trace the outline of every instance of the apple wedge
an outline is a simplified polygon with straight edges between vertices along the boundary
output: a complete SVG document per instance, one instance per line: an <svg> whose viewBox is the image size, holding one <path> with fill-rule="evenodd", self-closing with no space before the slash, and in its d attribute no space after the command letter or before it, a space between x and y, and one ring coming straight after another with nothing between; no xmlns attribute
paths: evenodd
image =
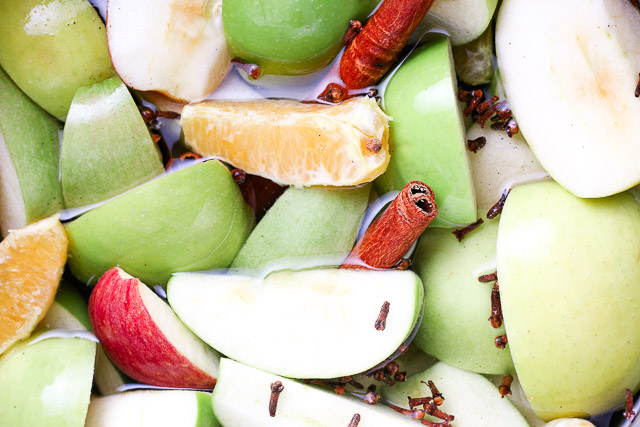
<svg viewBox="0 0 640 427"><path fill-rule="evenodd" d="M158 284L165 285L172 272L225 268L230 264L249 234L253 226L253 217L228 169L218 161L206 161L159 178L136 188L92 210L66 225L66 229L69 236L69 265L73 274L81 281L92 285L111 267L118 265L150 286Z"/></svg>
<svg viewBox="0 0 640 427"><path fill-rule="evenodd" d="M436 0L427 14L416 30L411 40L415 43L426 32L435 28L443 30L449 35L452 45L457 46L462 45L478 38L485 30L491 21L498 2L497 0Z"/></svg>
<svg viewBox="0 0 640 427"><path fill-rule="evenodd" d="M159 151L150 134L130 93L117 76L100 83L78 89L71 105L65 125L62 143L60 165L60 173L66 209L93 204L114 197L163 173L164 169Z"/></svg>
<svg viewBox="0 0 640 427"><path fill-rule="evenodd" d="M625 401L625 388L636 389L640 380L640 328L636 327L640 314L640 206L635 195L628 192L601 199L579 199L554 182L540 182L515 187L507 199L500 219L497 244L497 264L504 323L515 368L528 401L539 417L547 420L563 417L596 415L615 408Z"/></svg>
<svg viewBox="0 0 640 427"><path fill-rule="evenodd" d="M96 343L91 341L79 338L48 338L37 342L27 341L16 345L0 358L0 426L82 426L86 416L91 391L96 349Z"/></svg>
<svg viewBox="0 0 640 427"><path fill-rule="evenodd" d="M62 189L58 178L59 148L58 134L59 130L57 122L24 94L0 68L0 233L4 238L10 229L20 229L30 223L52 215L63 208Z"/></svg>
<svg viewBox="0 0 640 427"><path fill-rule="evenodd" d="M173 276L168 285L168 299L175 312L194 333L220 352L241 362L269 372L294 378L332 378L360 373L382 362L403 344L414 328L421 314L423 298L423 289L419 278L411 271L367 271L323 269L297 272L282 272L272 274L263 280L237 275L193 273L181 273ZM384 305L388 308L385 327L375 327Z"/></svg>
<svg viewBox="0 0 640 427"><path fill-rule="evenodd" d="M214 391L212 400L214 413L224 427L261 427L265 426L282 427L295 427L306 426L329 427L357 425L359 427L397 426L414 427L419 423L409 417L397 413L381 404L370 405L361 400L338 395L333 392L307 385L258 370L229 359L223 358L220 365L220 374L219 381ZM284 387L278 398L274 416L270 416L271 385L278 380ZM350 424L357 413L360 420L358 424Z"/></svg>
<svg viewBox="0 0 640 427"><path fill-rule="evenodd" d="M431 396L431 392L426 382L432 380L444 398L444 402L439 408L446 413L455 417L451 425L458 426L491 427L495 426L526 427L530 426L509 399L502 399L497 387L481 375L456 368L448 365L440 361L423 372L412 375L403 383L399 383L392 387L383 387L381 391L382 397L394 405L408 409L408 397L415 398ZM442 420L426 416L432 422L441 422Z"/></svg>
<svg viewBox="0 0 640 427"><path fill-rule="evenodd" d="M491 314L491 295L493 283L479 283L478 276L496 271L496 244L498 229L498 221L486 221L460 243L449 229L428 228L420 239L414 260L415 270L421 277L425 290L425 312L414 342L419 348L449 365L470 371L487 374L503 374L515 372L508 347L504 349L495 348L495 337L505 333L504 325L496 329L492 327L488 320Z"/></svg>
<svg viewBox="0 0 640 427"><path fill-rule="evenodd" d="M548 175L538 161L520 133L514 135L510 139L504 131L490 129L489 124L483 129L476 122L467 132L467 140L474 140L481 138L485 138L486 145L475 152L470 152L469 157L473 178L478 209L484 214L499 201L504 193L518 184L528 182L549 179Z"/></svg>
<svg viewBox="0 0 640 427"><path fill-rule="evenodd" d="M128 86L138 90L160 92L177 100L190 102L211 93L222 80L230 64L231 57L226 44L222 23L222 0L144 0L132 2L128 0L109 0L107 6L107 37L110 55L117 73Z"/></svg>
<svg viewBox="0 0 640 427"><path fill-rule="evenodd" d="M84 330L93 331L90 321L88 311L87 302L73 286L63 280L59 286L53 302L42 321L38 325L36 330L58 329L79 330ZM127 382L126 376L116 368L105 353L101 345L97 345L94 377L95 383L100 393L106 395L113 393L120 386Z"/></svg>
<svg viewBox="0 0 640 427"><path fill-rule="evenodd" d="M106 35L104 24L89 1L85 0L62 1L58 0L0 0L0 65L25 93L51 115L64 121L77 88L102 81L113 76L115 72L108 54Z"/></svg>
<svg viewBox="0 0 640 427"><path fill-rule="evenodd" d="M329 188L297 188L291 187L284 192L257 225L232 263L230 268L301 269L304 262L317 262L321 259L329 264L338 265L344 260L354 246L361 220L368 202L371 185L367 184L356 188L341 189ZM339 218L335 213L340 212Z"/></svg>
<svg viewBox="0 0 640 427"><path fill-rule="evenodd" d="M104 397L95 398L91 400L84 427L120 427L127 426L148 427L215 427L220 426L214 415L211 404L211 394L202 392L182 390L140 390Z"/></svg>
<svg viewBox="0 0 640 427"><path fill-rule="evenodd" d="M385 92L385 112L394 118L390 123L390 145L391 159L386 172L374 181L379 195L391 190L401 190L408 181L419 180L430 186L436 194L438 215L430 227L452 227L475 222L477 211L471 174L465 143L465 131L457 98L457 84L449 38L440 36L418 48L406 59L391 78Z"/></svg>
<svg viewBox="0 0 640 427"><path fill-rule="evenodd" d="M169 306L143 283L129 275L120 268L112 268L103 275L94 289L89 300L89 316L95 332L107 354L120 369L132 378L146 384L167 387L209 389L215 385L218 367L219 355L205 344L181 323Z"/></svg>
<svg viewBox="0 0 640 427"><path fill-rule="evenodd" d="M620 192L640 183L640 145L636 143L640 130L640 103L634 95L640 68L640 13L629 0L597 0L586 2L580 0L554 1L504 0L501 6L496 29L496 51L504 89L520 129L541 164L558 183L578 197L589 198L603 197Z"/></svg>

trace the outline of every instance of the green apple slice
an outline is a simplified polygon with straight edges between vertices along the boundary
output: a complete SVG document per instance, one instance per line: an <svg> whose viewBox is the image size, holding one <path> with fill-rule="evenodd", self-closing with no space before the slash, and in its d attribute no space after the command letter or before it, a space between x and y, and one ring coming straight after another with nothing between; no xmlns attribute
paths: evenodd
<svg viewBox="0 0 640 427"><path fill-rule="evenodd" d="M83 282L93 284L111 267L119 265L130 274L138 278L148 285L165 284L172 272L225 268L230 264L249 234L253 225L252 215L228 169L218 161L208 161L187 168L163 177L136 188L83 215L66 226L70 242L68 263L73 274Z"/></svg>
<svg viewBox="0 0 640 427"><path fill-rule="evenodd" d="M0 358L0 426L49 426L58 425L79 426L83 425L89 403L95 361L96 343L88 340L77 338L50 338L32 343L28 341L15 346Z"/></svg>
<svg viewBox="0 0 640 427"><path fill-rule="evenodd" d="M83 330L92 330L87 308L87 303L77 290L70 284L64 280L60 284L56 293L54 301L42 321L38 325L37 329L60 329Z"/></svg>
<svg viewBox="0 0 640 427"><path fill-rule="evenodd" d="M640 182L640 145L635 143L640 132L640 103L634 96L640 66L640 12L627 0L597 0L586 2L580 0L554 1L505 0L502 4L496 29L496 44L499 67L506 94L520 129L541 164L558 183L578 197L603 197L623 191Z"/></svg>
<svg viewBox="0 0 640 427"><path fill-rule="evenodd" d="M197 273L183 273L174 275L168 283L168 300L178 316L195 334L218 351L241 362L269 372L294 378L333 378L360 373L375 366L393 353L408 338L420 316L423 298L422 284L417 276L409 271L367 271L325 269L275 273L262 280L247 276ZM379 330L374 326L385 302L390 303L385 329Z"/></svg>
<svg viewBox="0 0 640 427"><path fill-rule="evenodd" d="M232 59L225 40L222 24L222 0L162 0L140 0L133 2L126 0L109 0L107 7L107 35L109 50L116 71L127 85L138 90L160 92L178 100L189 102L205 96L214 91L225 75Z"/></svg>
<svg viewBox="0 0 640 427"><path fill-rule="evenodd" d="M457 97L457 86L450 45L447 38L440 37L415 51L402 65L392 77L385 92L385 111L395 119L390 122L390 144L391 160L386 172L374 182L380 194L390 190L400 190L408 181L417 180L424 182L434 190L438 207L438 215L432 225L448 227L471 223L476 220L476 207L474 191L465 144L465 132Z"/></svg>
<svg viewBox="0 0 640 427"><path fill-rule="evenodd" d="M351 20L365 20L367 16L376 6L378 0L359 0L355 1L333 0L314 1L304 0L297 3L293 7L290 0L224 0L222 14L226 38L232 56L245 62L259 65L265 74L292 75L308 74L321 69L330 63L343 46L343 40Z"/></svg>
<svg viewBox="0 0 640 427"><path fill-rule="evenodd" d="M90 321L88 312L87 303L80 293L69 284L63 280L58 289L54 301L43 319L35 330L52 329L58 329L81 330L93 331ZM127 379L125 375L116 368L107 356L101 345L97 345L94 378L97 387L101 394L105 395L114 393L118 387L126 383Z"/></svg>
<svg viewBox="0 0 640 427"><path fill-rule="evenodd" d="M552 181L517 186L510 192L500 219L497 248L497 264L504 321L515 368L529 403L540 417L546 420L570 416L587 416L605 412L623 403L625 388L635 390L640 379L640 329L634 326L640 317L640 205L629 192L602 199L578 199Z"/></svg>
<svg viewBox="0 0 640 427"><path fill-rule="evenodd" d="M0 68L0 233L5 237L10 229L20 229L30 223L52 215L63 208L61 186L58 178L59 148L58 136L59 130L57 122L26 96Z"/></svg>
<svg viewBox="0 0 640 427"><path fill-rule="evenodd" d="M450 36L452 45L457 46L462 45L478 38L486 30L490 23L499 0L436 0L427 14L414 33L412 41L416 42L425 31L437 28L442 30Z"/></svg>
<svg viewBox="0 0 640 427"><path fill-rule="evenodd" d="M329 264L338 265L344 260L353 247L361 220L367 206L371 186L367 184L358 188L346 189L334 189L321 187L303 188L289 188L278 199L258 224L232 263L231 268L268 268L275 269L300 268L301 263L320 259L327 260ZM340 213L338 218L336 212Z"/></svg>
<svg viewBox="0 0 640 427"><path fill-rule="evenodd" d="M408 396L413 398L431 396L429 388L425 383L432 380L445 399L439 409L455 417L451 425L458 426L491 427L495 426L526 427L530 426L526 420L508 399L502 399L497 387L481 375L456 368L440 362L422 372L411 376L403 383L398 383L392 387L383 387L381 396L393 404L408 409ZM426 416L433 422L443 421Z"/></svg>
<svg viewBox="0 0 640 427"><path fill-rule="evenodd" d="M356 413L361 417L357 427L371 427L378 426L393 427L398 426L415 427L417 422L380 404L370 405L361 400L338 395L333 392L300 383L255 369L232 360L222 358L219 379L213 394L213 410L220 423L226 427L257 427L268 426L287 427L314 426L323 427L348 426ZM269 413L271 385L278 380L285 386L278 399L275 416L271 417Z"/></svg>
<svg viewBox="0 0 640 427"><path fill-rule="evenodd" d="M215 427L220 426L214 415L211 404L211 394L202 392L185 390L139 390L105 397L95 398L91 400L84 427L120 427L125 426L152 427L173 427L177 426L192 427Z"/></svg>
<svg viewBox="0 0 640 427"><path fill-rule="evenodd" d="M467 140L474 140L481 137L486 139L486 145L475 153L469 152L470 163L473 174L476 198L479 211L485 213L496 203L500 200L504 192L521 183L549 179L548 175L537 160L524 139L519 132L510 138L504 131L490 129L488 123L483 130L477 122L467 131Z"/></svg>
<svg viewBox="0 0 640 427"><path fill-rule="evenodd" d="M100 83L78 89L68 114L65 126L61 150L60 171L64 198L66 209L93 204L113 197L147 181L165 172L160 154L130 94L118 76Z"/></svg>
<svg viewBox="0 0 640 427"><path fill-rule="evenodd" d="M0 46L0 64L22 90L50 114L62 120L66 117L69 107L77 89L112 77L115 73L108 53L105 27L89 0L20 0L1 0L0 5Z"/></svg>
<svg viewBox="0 0 640 427"><path fill-rule="evenodd" d="M514 372L508 345L503 351L495 347L495 338L505 333L504 325L496 329L492 327L488 320L491 314L491 290L494 283L479 283L478 276L496 271L496 242L498 230L498 221L486 222L469 235L460 243L450 230L438 229L429 229L421 236L414 262L416 271L423 281L425 292L425 310L422 321L414 342L421 349L442 361L459 368L480 373L499 374Z"/></svg>

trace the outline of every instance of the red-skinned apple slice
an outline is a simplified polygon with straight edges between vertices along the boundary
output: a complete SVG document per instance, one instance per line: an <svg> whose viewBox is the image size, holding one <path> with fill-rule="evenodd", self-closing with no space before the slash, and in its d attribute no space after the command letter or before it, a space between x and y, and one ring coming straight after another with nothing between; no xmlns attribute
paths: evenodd
<svg viewBox="0 0 640 427"><path fill-rule="evenodd" d="M222 0L143 0L132 2L128 0L109 0L107 4L107 38L109 50L114 67L125 84L137 90L160 92L174 99L189 102L202 97L213 91L221 81L227 71L231 58L226 43L222 25Z"/></svg>
<svg viewBox="0 0 640 427"><path fill-rule="evenodd" d="M146 384L166 387L210 389L215 385L220 355L205 344L184 326L166 303L138 279L134 278L119 268L114 267L105 273L98 282L89 300L89 315L95 333L112 361L124 372L134 379Z"/></svg>

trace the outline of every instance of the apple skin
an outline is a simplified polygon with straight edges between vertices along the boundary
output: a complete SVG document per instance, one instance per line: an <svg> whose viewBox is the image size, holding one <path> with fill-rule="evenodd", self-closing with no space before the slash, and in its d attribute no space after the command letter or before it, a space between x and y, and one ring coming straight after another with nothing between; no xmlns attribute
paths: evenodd
<svg viewBox="0 0 640 427"><path fill-rule="evenodd" d="M65 225L70 240L69 253L69 265L73 274L84 283L92 284L111 267L118 265L148 285L165 284L172 273L180 271L194 271L228 267L251 231L253 224L253 217L228 169L217 160L200 163L150 182L112 200Z"/></svg>
<svg viewBox="0 0 640 427"><path fill-rule="evenodd" d="M338 53L343 45L343 39L352 19L363 21L377 4L379 0L362 0L346 2L342 0L256 0L252 1L240 0L224 0L222 13L225 36L232 56L245 62L260 65L265 74L301 75L310 73L327 66Z"/></svg>
<svg viewBox="0 0 640 427"><path fill-rule="evenodd" d="M290 187L267 212L265 216L258 224L232 263L230 268L262 268L272 265L277 269L294 268L306 259L328 257L340 264L353 248L361 220L367 206L371 186L367 184L356 188L342 189L320 188L316 187L299 189ZM336 218L336 211L341 214Z"/></svg>
<svg viewBox="0 0 640 427"><path fill-rule="evenodd" d="M635 391L640 380L640 265L637 260L640 249L640 206L632 193L628 192L601 199L578 199L554 182L540 182L515 187L507 199L499 224L497 255L498 272L504 321L515 368L528 401L539 417L545 420L563 417L583 417L605 412L622 404L626 387Z"/></svg>
<svg viewBox="0 0 640 427"><path fill-rule="evenodd" d="M4 354L0 360L0 426L83 426L90 398L96 349L96 343L81 338L49 338L32 344L28 341L17 345Z"/></svg>
<svg viewBox="0 0 640 427"><path fill-rule="evenodd" d="M50 216L63 208L62 192L58 174L59 155L58 126L57 121L26 96L13 82L1 68L0 71L0 160L0 188L0 231L5 237L9 229L20 229L30 223Z"/></svg>
<svg viewBox="0 0 640 427"><path fill-rule="evenodd" d="M69 0L62 2L55 0L25 0L21 1L1 0L0 8L0 64L22 90L45 110L59 119L64 120L76 91L80 87L96 83L115 75L107 49L105 26L89 1L83 0Z"/></svg>
<svg viewBox="0 0 640 427"><path fill-rule="evenodd" d="M495 272L496 243L498 228L498 220L488 222L485 218L485 223L459 243L449 229L427 229L420 240L414 260L415 270L421 277L425 290L425 305L424 316L414 342L422 350L448 364L461 369L486 374L502 374L513 373L514 369L508 346L504 349L497 349L494 342L496 337L505 333L504 325L496 329L491 326L488 320L491 314L491 290L494 283L479 283L478 276Z"/></svg>
<svg viewBox="0 0 640 427"><path fill-rule="evenodd" d="M83 206L99 202L118 195L163 173L164 169L158 148L151 138L150 134L128 90L117 76L99 83L78 89L72 103L65 125L61 151L60 172L66 209Z"/></svg>
<svg viewBox="0 0 640 427"><path fill-rule="evenodd" d="M141 293L147 291L147 298L159 298L139 280L114 267L105 273L94 288L89 301L89 316L95 333L109 357L123 372L141 383L166 387L206 389L214 388L216 381L215 377L191 360L179 347L195 347L199 352L214 359L212 364L217 374L217 355L184 326L167 305L166 309L174 330L180 329L179 334L183 334L185 345L172 341L165 332L172 332L158 324L158 312L152 314L148 308L153 308Z"/></svg>
<svg viewBox="0 0 640 427"><path fill-rule="evenodd" d="M431 226L450 227L474 222L477 218L474 190L466 148L464 127L457 99L457 85L453 66L451 49L447 38L438 37L418 49L404 62L391 79L385 93L385 112L394 118L390 123L390 144L391 160L386 172L375 181L377 192L382 194L390 190L401 190L406 183L413 180L420 180L430 186L435 193L438 207L438 215Z"/></svg>

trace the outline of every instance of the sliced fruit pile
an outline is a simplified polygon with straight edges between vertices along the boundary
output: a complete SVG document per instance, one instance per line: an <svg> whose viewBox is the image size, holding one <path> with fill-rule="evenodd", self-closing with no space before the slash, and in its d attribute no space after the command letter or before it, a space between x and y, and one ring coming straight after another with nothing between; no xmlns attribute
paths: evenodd
<svg viewBox="0 0 640 427"><path fill-rule="evenodd" d="M0 299L0 426L349 426L543 426L557 427L629 424L640 408L633 395L640 387L640 204L637 136L640 132L640 6L637 1L415 0L299 0L132 0L0 0Z"/></svg>

